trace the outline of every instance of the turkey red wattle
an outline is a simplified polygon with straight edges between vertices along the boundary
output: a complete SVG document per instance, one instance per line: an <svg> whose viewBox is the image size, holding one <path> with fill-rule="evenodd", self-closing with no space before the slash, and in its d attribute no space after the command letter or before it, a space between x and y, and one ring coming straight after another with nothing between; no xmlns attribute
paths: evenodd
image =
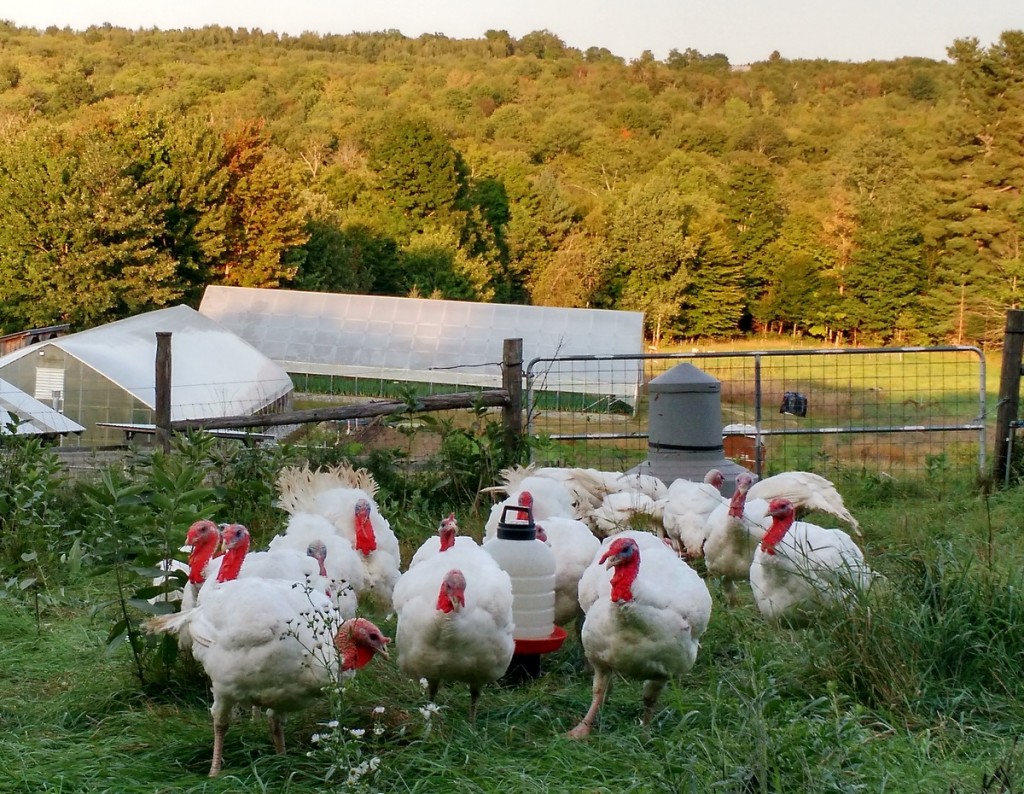
<svg viewBox="0 0 1024 794"><path fill-rule="evenodd" d="M598 562L615 568L610 582L611 586L611 592L610 597L613 602L628 602L633 600L632 586L639 572L640 558L639 550L636 543L630 539L615 540Z"/></svg>
<svg viewBox="0 0 1024 794"><path fill-rule="evenodd" d="M388 658L389 654L386 647L390 640L371 622L362 617L343 623L335 637L334 644L339 656L340 666L343 671L360 669L370 662L376 653Z"/></svg>
<svg viewBox="0 0 1024 794"><path fill-rule="evenodd" d="M760 547L763 552L770 555L774 555L776 545L780 542L794 522L795 510L791 502L784 499L778 499L771 502L767 514L773 517L772 525L764 535Z"/></svg>
<svg viewBox="0 0 1024 794"><path fill-rule="evenodd" d="M746 489L742 488L738 488L731 498L728 513L730 517L737 518L742 518L744 514L744 510L746 498Z"/></svg>
<svg viewBox="0 0 1024 794"><path fill-rule="evenodd" d="M455 518L455 514L451 513L448 518L444 519L439 527L440 551L445 551L451 548L455 545L458 526Z"/></svg>
<svg viewBox="0 0 1024 794"><path fill-rule="evenodd" d="M532 494L528 491L523 491L519 494L517 502L520 507L532 509L534 504L534 500ZM517 512L516 520L524 522L530 521L531 517L531 513L527 510L522 510Z"/></svg>
<svg viewBox="0 0 1024 794"><path fill-rule="evenodd" d="M250 536L246 527L240 524L230 524L225 529L223 535L223 541L227 550L220 567L217 578L218 582L230 581L238 577L242 564L249 548Z"/></svg>
<svg viewBox="0 0 1024 794"><path fill-rule="evenodd" d="M371 521L371 508L369 502L361 498L355 505L355 548L364 555L368 555L377 549L376 539Z"/></svg>
<svg viewBox="0 0 1024 794"><path fill-rule="evenodd" d="M457 569L453 569L446 574L440 588L436 608L440 611L447 614L457 612L465 607L465 596L466 580L462 572Z"/></svg>
<svg viewBox="0 0 1024 794"><path fill-rule="evenodd" d="M190 528L187 534L186 543L192 546L189 558L189 582L197 586L201 585L205 579L204 571L207 564L213 556L220 541L220 531L213 522L208 520L201 520L194 523Z"/></svg>

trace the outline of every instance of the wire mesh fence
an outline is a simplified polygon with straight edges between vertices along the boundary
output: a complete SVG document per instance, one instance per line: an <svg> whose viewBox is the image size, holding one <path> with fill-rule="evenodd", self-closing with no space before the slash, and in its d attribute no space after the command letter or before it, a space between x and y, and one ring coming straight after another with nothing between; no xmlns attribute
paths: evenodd
<svg viewBox="0 0 1024 794"><path fill-rule="evenodd" d="M683 362L689 362L720 382L721 418L725 454L748 468L766 473L792 469L869 472L903 478L940 475L947 472L985 473L985 359L981 350L963 345L929 348L842 349L660 354L627 357L574 357L535 359L527 365L528 433L541 439L533 451L536 462L548 465L582 465L622 471L646 459L650 381ZM613 397L632 381L637 384L634 404ZM572 389L548 385L571 383Z"/></svg>

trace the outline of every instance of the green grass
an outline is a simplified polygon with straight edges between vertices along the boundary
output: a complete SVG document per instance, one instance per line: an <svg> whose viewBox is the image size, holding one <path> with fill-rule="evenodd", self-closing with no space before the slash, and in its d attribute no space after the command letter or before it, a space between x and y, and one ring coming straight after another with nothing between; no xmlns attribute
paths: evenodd
<svg viewBox="0 0 1024 794"><path fill-rule="evenodd" d="M728 609L711 583L716 609L693 671L666 689L650 730L640 728L640 685L617 680L591 739L574 743L564 737L590 704L590 683L575 639L544 660L544 676L524 686L486 688L475 727L465 722L469 694L464 687L443 687L437 699L442 710L427 723L422 715L426 694L391 661L376 660L349 685L339 717L342 727L367 729L361 740L349 736L342 750L331 752L311 739L332 716L326 703L287 722L288 755L274 755L265 723L241 716L228 732L224 772L216 781L207 778L212 736L202 676L179 667L169 682L140 690L125 649L106 654L107 614L92 610L112 586L104 577L72 581L41 600L38 625L33 601L9 592L0 609L0 792L340 792L349 767L379 756L380 772L355 790L390 792L801 792L1021 792L1024 788L1024 749L1015 742L1024 721L1024 584L1017 573L1024 561L1018 527L1024 496L1015 490L982 499L967 487L935 494L922 486L867 479L843 483L848 502L863 522L865 554L887 580L848 614L826 616L806 630L778 629L760 620L746 589L737 608ZM395 513L392 521L411 549L428 530ZM460 524L478 534L481 520L460 512ZM394 618L374 616L393 637ZM332 762L341 768L325 783Z"/></svg>

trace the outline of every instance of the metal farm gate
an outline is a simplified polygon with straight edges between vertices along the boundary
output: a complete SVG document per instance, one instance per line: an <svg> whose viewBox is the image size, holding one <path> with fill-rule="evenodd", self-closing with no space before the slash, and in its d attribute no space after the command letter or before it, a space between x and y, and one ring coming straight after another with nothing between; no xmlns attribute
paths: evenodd
<svg viewBox="0 0 1024 794"><path fill-rule="evenodd" d="M542 465L577 465L609 470L625 470L647 458L647 383L680 362L688 362L720 381L723 435L726 455L760 474L794 469L872 473L897 478L934 477L955 471L985 474L986 425L985 360L980 348L965 346L792 350L744 352L700 352L627 356L573 356L532 359L526 368L527 433L537 439L532 458Z"/></svg>

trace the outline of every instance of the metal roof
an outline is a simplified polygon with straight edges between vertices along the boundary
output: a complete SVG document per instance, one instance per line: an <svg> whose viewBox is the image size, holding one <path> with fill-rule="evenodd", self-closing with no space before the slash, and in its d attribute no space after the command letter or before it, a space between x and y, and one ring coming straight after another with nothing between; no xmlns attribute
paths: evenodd
<svg viewBox="0 0 1024 794"><path fill-rule="evenodd" d="M218 286L208 286L198 311L239 335L290 372L500 387L503 339L522 338L524 365L533 359L576 354L642 354L642 312L581 309ZM639 379L639 372L625 379L625 386L617 387L624 399L632 399ZM637 369L635 362L625 362L621 367Z"/></svg>
<svg viewBox="0 0 1024 794"><path fill-rule="evenodd" d="M82 433L85 428L44 404L25 392L0 378L0 434L9 434L8 425L14 421L13 415L17 417L18 422L16 430L16 435L25 435Z"/></svg>
<svg viewBox="0 0 1024 794"><path fill-rule="evenodd" d="M38 343L0 358L0 369L10 362L50 345L79 360L128 392L149 408L155 407L155 381L156 331L171 332L171 420L177 420L251 414L289 393L293 389L290 377L284 370L247 342L214 321L187 306L181 305L142 314L77 333Z"/></svg>

